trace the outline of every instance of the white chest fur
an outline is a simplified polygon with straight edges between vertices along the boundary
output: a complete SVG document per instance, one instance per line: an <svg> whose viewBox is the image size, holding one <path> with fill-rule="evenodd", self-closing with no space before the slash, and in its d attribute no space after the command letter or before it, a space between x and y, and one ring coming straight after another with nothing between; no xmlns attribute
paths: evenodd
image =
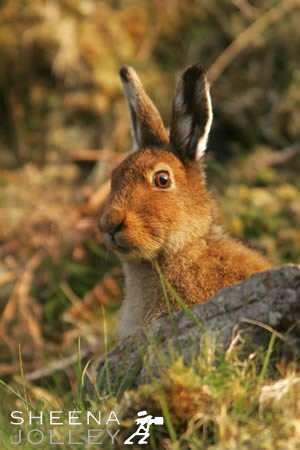
<svg viewBox="0 0 300 450"><path fill-rule="evenodd" d="M125 277L125 284L126 292L121 311L121 322L120 331L121 339L133 333L142 325L150 322L157 316L165 305L160 305L162 298L162 291L160 287L160 282L154 268L150 262L138 261L140 262L127 262L123 262L123 266Z"/></svg>

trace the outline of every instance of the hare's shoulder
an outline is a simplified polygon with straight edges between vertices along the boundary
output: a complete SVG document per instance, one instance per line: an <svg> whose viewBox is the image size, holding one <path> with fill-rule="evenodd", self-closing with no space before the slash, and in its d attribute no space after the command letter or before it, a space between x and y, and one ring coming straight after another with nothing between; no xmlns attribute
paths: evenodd
<svg viewBox="0 0 300 450"><path fill-rule="evenodd" d="M222 288L236 283L246 278L253 273L269 269L271 265L257 252L248 248L234 239L222 236L217 238L215 237L206 241L193 242L172 258L170 258L164 268L166 276L177 291L185 300L189 304L200 303L205 301Z"/></svg>
<svg viewBox="0 0 300 450"><path fill-rule="evenodd" d="M239 274L244 277L256 272L269 269L271 265L266 260L258 251L251 249L239 241L233 238L225 236L222 237L208 240L206 250L206 254L208 262L211 260L212 264L215 264L226 267L234 273Z"/></svg>

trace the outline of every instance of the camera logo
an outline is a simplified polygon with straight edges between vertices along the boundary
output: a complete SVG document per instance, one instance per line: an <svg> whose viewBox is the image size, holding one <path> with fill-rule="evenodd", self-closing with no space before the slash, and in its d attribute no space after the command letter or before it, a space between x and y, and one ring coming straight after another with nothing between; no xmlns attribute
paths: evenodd
<svg viewBox="0 0 300 450"><path fill-rule="evenodd" d="M156 417L154 417L150 415L148 415L147 411L142 411L138 413L137 414L138 418L135 421L138 426L139 424L138 428L135 433L132 434L124 443L124 444L129 445L133 445L133 443L132 439L137 436L140 437L139 441L136 443L141 444L147 444L147 439L150 435L149 430L151 425L163 425L164 423L164 418L160 416Z"/></svg>

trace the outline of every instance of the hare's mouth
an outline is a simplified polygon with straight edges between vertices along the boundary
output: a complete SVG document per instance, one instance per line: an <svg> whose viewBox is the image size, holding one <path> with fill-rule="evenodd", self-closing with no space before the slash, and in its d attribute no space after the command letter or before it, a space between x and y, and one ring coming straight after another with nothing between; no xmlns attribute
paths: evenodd
<svg viewBox="0 0 300 450"><path fill-rule="evenodd" d="M127 254L133 251L139 250L137 246L133 245L129 242L122 236L118 233L113 234L107 233L105 233L104 236L105 241L108 247L109 247L114 251L119 252L117 253Z"/></svg>
<svg viewBox="0 0 300 450"><path fill-rule="evenodd" d="M133 251L137 249L137 247L131 246L126 246L115 243L113 246L114 250L117 252L124 254L128 254Z"/></svg>
<svg viewBox="0 0 300 450"><path fill-rule="evenodd" d="M120 257L122 257L120 256L132 258L130 257L140 257L141 255L141 251L139 247L132 245L129 246L129 245L126 246L118 244L114 244L112 247L113 251Z"/></svg>

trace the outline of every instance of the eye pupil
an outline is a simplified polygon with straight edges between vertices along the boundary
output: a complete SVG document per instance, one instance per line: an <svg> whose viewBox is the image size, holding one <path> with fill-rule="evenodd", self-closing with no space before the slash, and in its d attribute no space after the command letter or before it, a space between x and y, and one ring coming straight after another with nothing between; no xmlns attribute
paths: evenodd
<svg viewBox="0 0 300 450"><path fill-rule="evenodd" d="M171 180L172 182L170 175L167 171L159 171L154 174L154 185L159 188L167 188L171 186Z"/></svg>
<svg viewBox="0 0 300 450"><path fill-rule="evenodd" d="M168 176L166 175L161 175L159 178L160 184L162 185L166 185L168 182Z"/></svg>

